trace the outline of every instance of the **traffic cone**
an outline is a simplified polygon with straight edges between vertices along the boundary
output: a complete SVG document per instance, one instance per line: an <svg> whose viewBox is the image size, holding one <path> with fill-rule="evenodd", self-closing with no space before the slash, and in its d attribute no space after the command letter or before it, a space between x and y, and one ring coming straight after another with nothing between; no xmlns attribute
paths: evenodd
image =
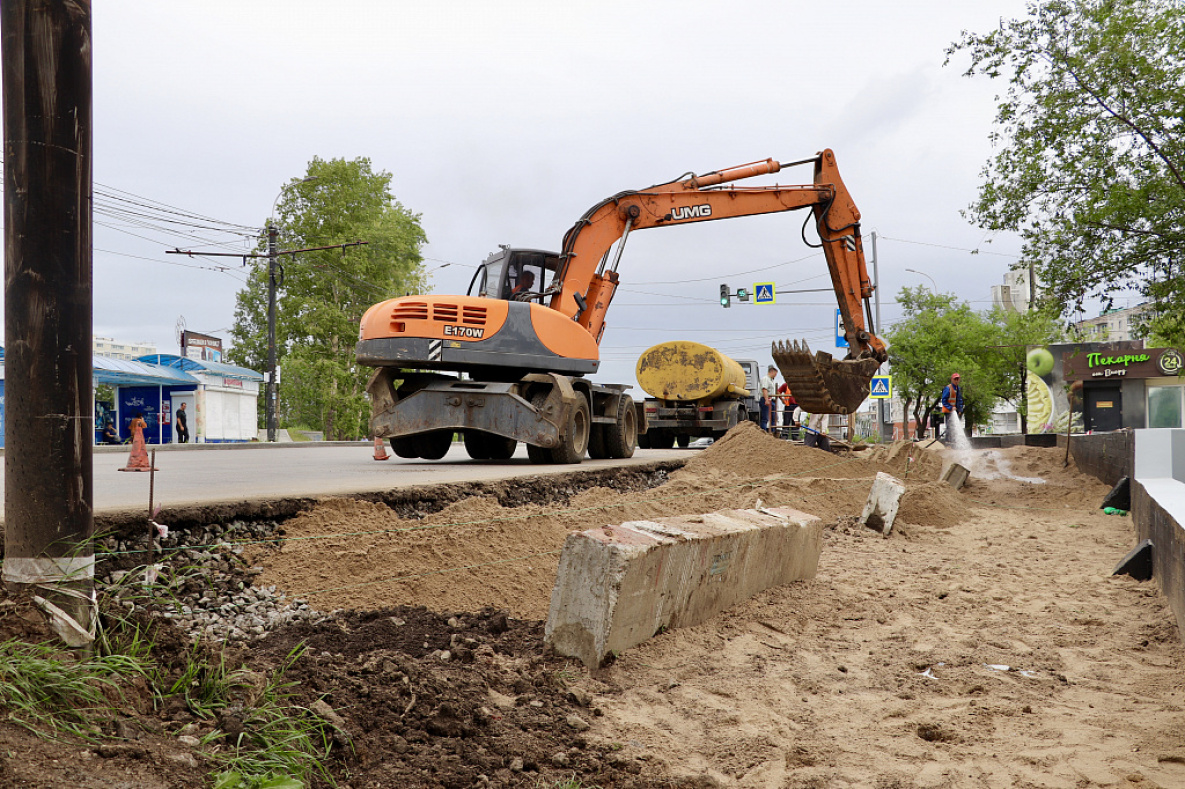
<svg viewBox="0 0 1185 789"><path fill-rule="evenodd" d="M374 444L374 460L379 461L383 461L388 460L390 456L387 453L384 446L384 442L382 438L376 437Z"/></svg>
<svg viewBox="0 0 1185 789"><path fill-rule="evenodd" d="M134 427L134 432L131 450L127 466L118 470L123 471L135 471L140 472L156 470L149 459L146 444L143 437L142 428L138 425Z"/></svg>

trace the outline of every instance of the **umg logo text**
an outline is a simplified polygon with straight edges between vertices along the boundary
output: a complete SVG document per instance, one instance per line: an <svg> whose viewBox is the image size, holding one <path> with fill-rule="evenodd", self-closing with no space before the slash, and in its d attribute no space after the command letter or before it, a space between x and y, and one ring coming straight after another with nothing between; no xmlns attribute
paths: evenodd
<svg viewBox="0 0 1185 789"><path fill-rule="evenodd" d="M679 220L699 218L707 218L712 215L711 205L705 204L703 205L678 207L673 209L670 216L672 220Z"/></svg>

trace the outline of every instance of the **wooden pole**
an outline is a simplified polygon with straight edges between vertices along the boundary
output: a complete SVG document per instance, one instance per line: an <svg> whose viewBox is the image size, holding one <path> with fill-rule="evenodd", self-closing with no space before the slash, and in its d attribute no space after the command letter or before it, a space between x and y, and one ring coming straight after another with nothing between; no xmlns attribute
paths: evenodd
<svg viewBox="0 0 1185 789"><path fill-rule="evenodd" d="M4 582L18 591L33 591L57 632L69 645L86 647L93 639L93 513L92 218L92 65L91 8L89 0L28 0L0 3L4 117L5 369L6 425Z"/></svg>

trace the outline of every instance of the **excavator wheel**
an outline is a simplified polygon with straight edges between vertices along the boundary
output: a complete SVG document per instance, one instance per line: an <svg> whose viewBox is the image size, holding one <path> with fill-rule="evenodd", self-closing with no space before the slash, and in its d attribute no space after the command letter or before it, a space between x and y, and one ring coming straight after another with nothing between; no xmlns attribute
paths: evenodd
<svg viewBox="0 0 1185 789"><path fill-rule="evenodd" d="M582 462L589 443L591 421L588 401L581 395L576 405L569 410L567 424L562 432L560 445L552 449L553 462L567 464L576 464Z"/></svg>
<svg viewBox="0 0 1185 789"><path fill-rule="evenodd" d="M508 460L512 458L517 448L518 442L514 439L492 434L487 434L487 445L489 452L489 458L493 460Z"/></svg>
<svg viewBox="0 0 1185 789"><path fill-rule="evenodd" d="M618 411L614 425L603 425L605 449L609 458L627 458L632 457L638 442L636 410L632 399L623 396L619 402Z"/></svg>
<svg viewBox="0 0 1185 789"><path fill-rule="evenodd" d="M684 449L689 447L691 440L691 436L684 434L680 434L676 436L676 442L679 447Z"/></svg>
<svg viewBox="0 0 1185 789"><path fill-rule="evenodd" d="M491 453L488 440L489 434L480 431L472 430L465 430L463 438L465 447L467 452L472 459L479 460L486 460L491 458Z"/></svg>
<svg viewBox="0 0 1185 789"><path fill-rule="evenodd" d="M550 464L555 462L551 449L546 448L531 444L527 444L527 449L528 459L535 464ZM537 411L543 408L548 396L548 392L543 391L535 393L531 399L531 406Z"/></svg>
<svg viewBox="0 0 1185 789"><path fill-rule="evenodd" d="M429 460L438 460L444 457L451 447L453 436L453 430L438 430L427 433L420 434L416 436L419 457Z"/></svg>
<svg viewBox="0 0 1185 789"><path fill-rule="evenodd" d="M390 444L395 455L401 458L410 459L420 458L417 436L407 436L405 437L391 437Z"/></svg>
<svg viewBox="0 0 1185 789"><path fill-rule="evenodd" d="M610 457L606 444L606 435L613 426L602 424L594 424L591 426L588 446L588 457L592 459L602 459Z"/></svg>
<svg viewBox="0 0 1185 789"><path fill-rule="evenodd" d="M780 342L773 343L772 356L800 407L808 413L827 413L848 414L854 412L869 395L871 379L879 367L879 362L870 358L835 360L831 354L821 351L812 355L808 345L797 341Z"/></svg>

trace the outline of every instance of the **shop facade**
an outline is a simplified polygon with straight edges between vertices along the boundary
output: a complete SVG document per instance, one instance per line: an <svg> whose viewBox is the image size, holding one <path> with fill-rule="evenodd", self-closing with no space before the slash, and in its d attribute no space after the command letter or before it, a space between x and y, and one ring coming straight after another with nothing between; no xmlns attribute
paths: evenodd
<svg viewBox="0 0 1185 789"><path fill-rule="evenodd" d="M1074 432L1105 432L1127 428L1185 427L1185 378L1181 377L1185 356L1176 347L1144 348L1142 341L1111 343L1084 343L1053 345L1030 350L1027 392L1030 432L1066 432L1071 416L1069 395L1072 389L1077 393L1072 414Z"/></svg>
<svg viewBox="0 0 1185 789"><path fill-rule="evenodd" d="M258 440L258 400L263 376L255 371L225 363L166 354L152 354L138 359L182 372L195 379L197 385L191 392L178 392L170 404L174 414L183 402L189 415L190 441L198 443L237 443Z"/></svg>

